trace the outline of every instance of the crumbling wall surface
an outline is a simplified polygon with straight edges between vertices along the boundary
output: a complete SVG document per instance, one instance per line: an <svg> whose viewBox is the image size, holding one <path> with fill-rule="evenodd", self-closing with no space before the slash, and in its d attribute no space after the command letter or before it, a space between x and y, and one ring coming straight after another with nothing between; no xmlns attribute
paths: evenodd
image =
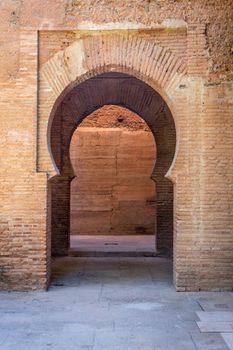
<svg viewBox="0 0 233 350"><path fill-rule="evenodd" d="M119 106L113 105L106 105L99 109L98 109L89 115L79 126L79 128L85 127L102 128L118 128L122 129L126 131L142 131L151 132L148 126L143 119L128 109Z"/></svg>
<svg viewBox="0 0 233 350"><path fill-rule="evenodd" d="M159 23L170 24L176 21L183 20L189 23L201 23L206 24L206 34L208 47L210 70L213 74L213 79L219 77L222 79L232 79L233 63L232 57L233 51L233 42L232 35L233 29L232 0L196 0L190 1L182 0L178 1L162 0L97 0L55 0L51 1L33 0L2 0L0 4L0 30L1 51L0 58L0 76L2 80L14 81L18 74L19 70L19 29L33 27L39 29L45 28L74 29L100 29L104 26L109 29L123 27L130 28L142 25L147 27L151 27ZM67 44L66 39L61 42L61 50ZM67 33L68 37L74 35L71 33Z"/></svg>
<svg viewBox="0 0 233 350"><path fill-rule="evenodd" d="M39 102L44 101L43 108L55 99L51 88L46 84L42 93L38 77L38 62L43 64L58 51L63 49L81 37L103 34L106 29L111 36L111 29L116 36L121 28L126 30L125 42L130 30L134 29L135 41L127 47L127 55L124 51L121 56L142 58L141 70L146 74L147 68L144 56L137 56L140 51L140 41L138 37L147 35L150 41L165 47L183 60L187 68L185 77L172 93L170 101L175 113L178 131L177 157L174 166L176 176L171 178L175 184L174 212L175 236L174 278L177 290L230 290L233 286L232 274L233 228L233 165L232 161L233 147L233 115L232 80L233 70L232 35L233 29L232 0L196 0L192 1L148 0L98 0L55 0L51 1L33 0L1 0L0 5L0 160L0 200L0 289L45 289L49 279L49 261L50 251L48 229L50 221L48 214L47 172L38 172L38 144L47 137L47 128L38 138L38 111L42 113ZM97 56L84 58L89 63L98 61L96 48L92 48ZM111 50L104 48L103 42L103 50L107 59ZM41 156L41 163L48 158L44 151ZM50 111L45 110L46 117L48 122ZM127 59L123 62L127 68ZM142 31L149 29L146 34Z"/></svg>

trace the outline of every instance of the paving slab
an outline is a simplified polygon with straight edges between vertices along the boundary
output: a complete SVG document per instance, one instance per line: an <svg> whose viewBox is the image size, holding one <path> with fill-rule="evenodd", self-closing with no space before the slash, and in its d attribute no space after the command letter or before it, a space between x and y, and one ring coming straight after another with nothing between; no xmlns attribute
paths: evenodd
<svg viewBox="0 0 233 350"><path fill-rule="evenodd" d="M224 322L206 321L197 321L197 324L201 332L216 332L229 333L233 333L233 322Z"/></svg>
<svg viewBox="0 0 233 350"><path fill-rule="evenodd" d="M221 335L227 345L230 350L233 350L233 334L231 333L221 333Z"/></svg>
<svg viewBox="0 0 233 350"><path fill-rule="evenodd" d="M190 334L195 345L196 346L196 350L229 350L229 348L219 333L201 333L198 331L191 331Z"/></svg>
<svg viewBox="0 0 233 350"><path fill-rule="evenodd" d="M214 295L200 298L199 297L198 301L200 305L204 311L233 311L233 300L232 296L228 293L221 292L223 293L215 293Z"/></svg>
<svg viewBox="0 0 233 350"><path fill-rule="evenodd" d="M172 350L176 349L181 350L196 350L193 342L190 336L187 332L183 332L182 334L176 335L172 332L167 332L169 331L159 329L155 327L148 327L144 329L141 327L136 327L132 329L122 328L117 328L116 331L108 333L102 332L97 334L95 341L94 350L143 350Z"/></svg>
<svg viewBox="0 0 233 350"><path fill-rule="evenodd" d="M233 312L231 311L197 311L196 313L200 320L202 321L209 322L216 321L225 322L223 321L229 322L233 322Z"/></svg>

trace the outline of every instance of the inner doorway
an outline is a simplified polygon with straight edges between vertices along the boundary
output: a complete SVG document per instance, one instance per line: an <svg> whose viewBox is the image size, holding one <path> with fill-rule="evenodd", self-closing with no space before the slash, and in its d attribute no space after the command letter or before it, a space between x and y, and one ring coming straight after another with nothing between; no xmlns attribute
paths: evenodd
<svg viewBox="0 0 233 350"><path fill-rule="evenodd" d="M70 156L75 176L71 183L70 206L70 255L77 256L156 256L156 195L155 182L151 178L156 160L156 153L155 138L145 121L136 114L125 108L114 105L106 105L92 113L79 125L72 137L70 148Z"/></svg>

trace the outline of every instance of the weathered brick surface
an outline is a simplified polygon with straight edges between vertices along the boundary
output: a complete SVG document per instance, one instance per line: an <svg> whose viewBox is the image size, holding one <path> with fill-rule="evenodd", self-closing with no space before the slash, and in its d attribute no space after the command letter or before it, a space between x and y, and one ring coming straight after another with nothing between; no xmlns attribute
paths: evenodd
<svg viewBox="0 0 233 350"><path fill-rule="evenodd" d="M186 2L156 1L144 2L118 1L117 6L111 1L71 1L57 0L50 5L46 2L12 1L1 1L1 30L2 46L0 64L1 87L0 91L1 133L0 143L1 173L0 285L2 289L44 289L49 281L50 255L51 192L46 180L57 174L47 148L48 140L47 127L51 125L50 114L56 100L61 101L71 87L97 74L115 70L134 75L159 92L169 107L175 122L177 135L176 154L168 176L174 184L174 280L177 290L214 290L233 289L232 267L233 261L232 229L233 225L233 171L232 156L233 152L232 95L232 1L204 1ZM107 32L91 31L97 28L107 28ZM41 80L37 80L39 67ZM46 35L44 28L50 37L45 41ZM170 131L164 127L162 133ZM66 47L66 51L57 53Z"/></svg>

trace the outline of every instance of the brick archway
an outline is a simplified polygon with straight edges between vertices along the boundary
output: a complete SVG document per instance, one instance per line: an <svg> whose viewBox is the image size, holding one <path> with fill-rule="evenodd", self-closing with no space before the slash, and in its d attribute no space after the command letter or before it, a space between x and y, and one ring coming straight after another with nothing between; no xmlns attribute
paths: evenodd
<svg viewBox="0 0 233 350"><path fill-rule="evenodd" d="M79 84L97 75L109 72L119 72L131 75L146 83L161 95L171 111L173 116L179 139L179 121L176 101L184 95L179 90L179 85L185 78L187 67L185 63L181 58L176 56L167 48L156 45L152 42L145 39L132 37L126 38L123 36L98 36L77 41L64 50L59 52L41 67L40 76L40 100L41 98L40 109L39 134L40 136L38 166L39 170L46 171L52 176L58 174L55 164L50 163L52 159L47 149L47 143L49 142L47 134L47 128L51 124L55 110L66 94ZM175 181L175 173L171 171L173 167L173 165L167 175L173 181ZM180 141L177 138L177 147ZM176 147L176 154L179 148Z"/></svg>
<svg viewBox="0 0 233 350"><path fill-rule="evenodd" d="M66 98L70 98L72 93L90 82L107 73L131 76L147 86L147 92L151 90L163 101L165 115L170 117L171 122L169 127L172 131L176 130L176 144L171 152L166 155L167 162L165 167L163 163L164 156L160 158L163 165L163 171L159 171L153 177L157 181L156 177L161 179L162 187L166 187L169 181L164 178L165 174L173 183L176 183L176 160L178 155L180 130L178 117L180 104L183 108L186 102L186 92L180 89L180 84L185 83L186 66L182 59L178 58L168 49L164 47L160 47L145 39L127 38L120 36L103 36L79 40L63 51L59 52L41 67L40 78L39 130L38 159L38 170L47 172L50 179L56 179L56 186L64 186L65 181L67 190L63 196L64 202L68 203L69 195L69 182L72 177L67 150L62 152L66 165L61 169L55 150L60 141L55 137L50 139L51 131L56 123L56 114ZM123 101L108 99L103 104L94 102L90 110L85 103L81 103L83 111L79 113L80 117L79 121L95 109L105 104L119 104L134 111L146 119L146 114L139 110L136 110ZM77 116L76 112L68 111L70 118L66 118L66 123L70 128L71 132L67 136L67 140L60 143L68 146L75 127L71 119ZM159 142L163 143L165 134L169 137L166 128L157 128L149 120L149 126L157 132L157 147ZM51 209L48 205L48 218L51 217ZM175 273L177 272L176 255L175 256ZM68 208L65 221L67 226L67 218L69 214ZM174 231L176 234L176 221L174 221ZM68 248L67 240L63 252ZM48 259L50 255L50 249L47 249ZM172 202L169 202L170 210L172 210ZM159 123L163 124L163 117ZM54 176L61 174L60 178Z"/></svg>
<svg viewBox="0 0 233 350"><path fill-rule="evenodd" d="M151 87L140 80L127 74L113 72L101 74L87 80L79 84L66 94L51 116L52 120L49 130L49 140L51 151L51 155L58 170L60 175L55 177L52 183L52 219L53 217L52 226L52 251L58 255L67 254L69 246L69 214L70 210L69 191L70 182L74 175L70 160L69 149L70 144L73 133L83 119L104 105L118 105L126 108L136 113L145 121L151 130L154 136L157 150L157 157L156 164L150 177L156 182L157 221L157 249L172 252L173 225L173 191L171 182L165 176L172 162L175 153L176 135L175 127L172 115L167 105L161 96ZM58 209L62 206L62 211Z"/></svg>

